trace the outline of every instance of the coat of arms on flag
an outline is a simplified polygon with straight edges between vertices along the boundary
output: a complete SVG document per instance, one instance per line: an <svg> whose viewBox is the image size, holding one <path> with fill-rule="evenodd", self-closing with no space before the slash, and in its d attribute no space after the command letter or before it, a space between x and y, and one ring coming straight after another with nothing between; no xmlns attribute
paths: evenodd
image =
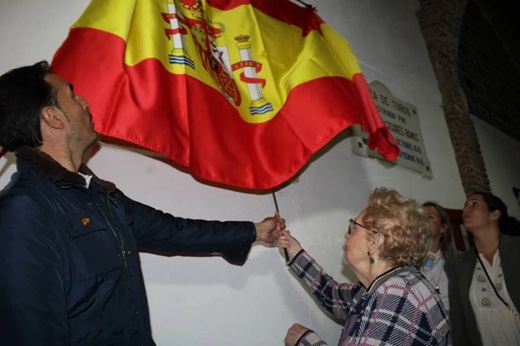
<svg viewBox="0 0 520 346"><path fill-rule="evenodd" d="M52 64L53 70L74 84L75 90L91 103L96 130L103 135L120 139L162 154L188 169L198 178L222 184L251 189L268 189L279 185L297 173L310 157L341 131L353 124L360 124L369 135L369 145L390 160L398 156L398 148L378 113L350 45L312 10L285 0L92 0L85 12L71 28L69 35L55 55Z"/></svg>

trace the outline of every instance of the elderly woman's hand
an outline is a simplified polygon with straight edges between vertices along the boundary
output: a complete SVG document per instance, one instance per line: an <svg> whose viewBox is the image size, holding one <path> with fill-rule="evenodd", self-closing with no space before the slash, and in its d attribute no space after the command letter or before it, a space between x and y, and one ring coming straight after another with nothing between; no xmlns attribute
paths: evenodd
<svg viewBox="0 0 520 346"><path fill-rule="evenodd" d="M285 345L290 346L295 346L298 341L304 333L305 333L310 330L309 329L297 323L295 323L288 329L287 334L284 340Z"/></svg>
<svg viewBox="0 0 520 346"><path fill-rule="evenodd" d="M291 236L290 231L288 230L283 230L280 234L277 240L277 244L280 250L287 249L288 259L291 260L302 248L298 240Z"/></svg>

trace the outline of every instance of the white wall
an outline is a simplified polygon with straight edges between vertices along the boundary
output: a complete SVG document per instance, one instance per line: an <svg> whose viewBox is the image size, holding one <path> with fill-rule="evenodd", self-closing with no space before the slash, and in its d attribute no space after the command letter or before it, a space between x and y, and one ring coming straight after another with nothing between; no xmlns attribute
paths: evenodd
<svg viewBox="0 0 520 346"><path fill-rule="evenodd" d="M324 19L350 41L368 81L378 80L387 85L397 98L418 106L424 141L433 171L433 179L426 179L415 173L397 167L391 168L374 159L365 159L351 153L350 140L344 139L332 145L315 157L295 182L277 193L280 209L290 228L310 253L339 281L355 278L342 264L342 249L347 220L363 208L370 190L378 186L392 187L421 201L432 199L450 208L459 208L463 205L464 196L443 114L440 96L415 15L417 0L321 0L313 2ZM281 345L287 329L295 321L316 330L330 344L336 344L342 327L319 309L314 301L285 269L283 258L276 249L255 245L246 264L242 267L232 266L220 258L161 257L145 254L141 255L150 306L153 332L158 345ZM275 212L272 195L240 193L201 184L185 173L180 172L166 164L130 150L105 144L88 164L98 175L114 182L130 197L180 216L211 219L236 219L258 221ZM0 5L0 73L44 59L51 60L54 52L66 36L68 29L87 5L87 0L40 0L4 1ZM4 186L14 170L13 155L0 159L0 186ZM491 156L506 154L495 146L499 141L486 140L488 132L480 131ZM488 167L492 179L507 169L506 160L501 167ZM501 187L502 182L493 182L493 187Z"/></svg>
<svg viewBox="0 0 520 346"><path fill-rule="evenodd" d="M513 186L520 189L520 144L519 139L514 139L505 135L501 132L480 119L473 117L473 121L475 125L488 175L493 193L500 197L508 207L508 211L509 215L520 219L520 201L516 200L512 190Z"/></svg>

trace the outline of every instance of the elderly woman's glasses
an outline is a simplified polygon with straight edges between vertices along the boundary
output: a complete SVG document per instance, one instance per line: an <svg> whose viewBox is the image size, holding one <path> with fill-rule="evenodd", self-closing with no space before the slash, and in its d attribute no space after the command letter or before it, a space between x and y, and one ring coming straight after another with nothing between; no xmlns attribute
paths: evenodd
<svg viewBox="0 0 520 346"><path fill-rule="evenodd" d="M376 233L381 233L379 232L371 229L357 222L353 219L350 219L349 222L348 227L347 234L350 235L355 231L357 226L363 227L364 228L369 231Z"/></svg>

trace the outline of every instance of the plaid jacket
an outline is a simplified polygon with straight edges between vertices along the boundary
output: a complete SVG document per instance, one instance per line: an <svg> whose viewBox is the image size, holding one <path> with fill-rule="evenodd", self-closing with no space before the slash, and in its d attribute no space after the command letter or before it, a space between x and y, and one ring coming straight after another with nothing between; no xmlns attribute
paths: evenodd
<svg viewBox="0 0 520 346"><path fill-rule="evenodd" d="M303 249L292 261L289 265L290 269L328 311L346 322L340 339L339 346L355 345L421 345L447 345L450 331L450 326L446 312L438 295L434 291L427 279L423 276L417 268L410 266L397 268L386 273L376 279L368 290L360 283L352 284L348 283L340 284L333 280ZM326 344L314 331L305 334L298 342L297 346L321 346Z"/></svg>

